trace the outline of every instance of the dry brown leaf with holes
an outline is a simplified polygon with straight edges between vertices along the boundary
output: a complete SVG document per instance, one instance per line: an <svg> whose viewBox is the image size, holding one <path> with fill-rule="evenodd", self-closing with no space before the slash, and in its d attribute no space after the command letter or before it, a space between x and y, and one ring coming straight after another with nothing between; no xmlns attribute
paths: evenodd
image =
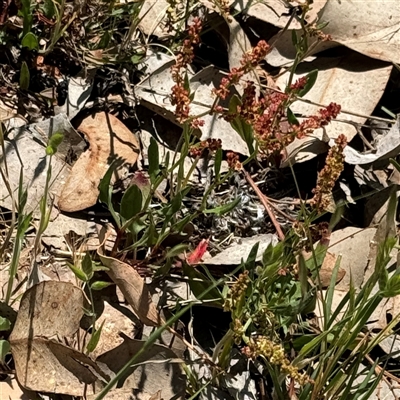
<svg viewBox="0 0 400 400"><path fill-rule="evenodd" d="M152 301L150 293L144 280L134 268L128 264L111 257L101 254L101 249L99 249L98 254L103 264L109 269L107 272L111 279L119 288L127 301L131 306L134 312L143 323L150 326L159 326L165 322L161 317Z"/></svg>
<svg viewBox="0 0 400 400"><path fill-rule="evenodd" d="M83 132L90 145L89 149L82 154L74 165L68 178L61 192L58 206L62 211L69 212L79 211L92 206L97 202L99 192L98 186L112 161L118 158L124 159L124 165L133 165L137 161L139 150L139 144L134 134L119 120L113 115L101 112L84 119L78 129ZM118 175L121 176L121 169Z"/></svg>

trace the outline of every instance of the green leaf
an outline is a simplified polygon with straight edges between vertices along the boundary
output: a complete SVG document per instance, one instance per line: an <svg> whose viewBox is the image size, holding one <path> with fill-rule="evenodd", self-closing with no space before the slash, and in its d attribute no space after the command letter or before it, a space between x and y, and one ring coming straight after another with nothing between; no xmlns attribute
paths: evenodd
<svg viewBox="0 0 400 400"><path fill-rule="evenodd" d="M26 47L30 50L38 50L39 46L37 38L32 32L28 32L23 38L21 42L22 47Z"/></svg>
<svg viewBox="0 0 400 400"><path fill-rule="evenodd" d="M150 144L148 150L148 154L149 170L148 170L152 183L153 183L160 170L159 167L159 151L157 142L152 136L150 139Z"/></svg>
<svg viewBox="0 0 400 400"><path fill-rule="evenodd" d="M100 338L103 326L105 322L105 320L104 319L99 329L95 330L92 334L91 338L88 343L86 348L88 353L90 353L94 351L97 346L98 343Z"/></svg>
<svg viewBox="0 0 400 400"><path fill-rule="evenodd" d="M6 318L0 316L0 331L6 331L10 329L11 327L11 322Z"/></svg>
<svg viewBox="0 0 400 400"><path fill-rule="evenodd" d="M54 155L57 151L58 147L62 142L64 138L64 135L58 131L51 136L49 140L48 145L46 148L46 154L49 155Z"/></svg>
<svg viewBox="0 0 400 400"><path fill-rule="evenodd" d="M241 137L245 142L249 150L249 154L253 154L254 148L253 141L254 143L253 131L251 125L247 123L240 117L236 116L231 122L232 127ZM235 93L231 98L229 105L229 113L232 115L236 115L238 106L243 105L240 99Z"/></svg>
<svg viewBox="0 0 400 400"><path fill-rule="evenodd" d="M22 90L26 90L29 88L30 80L30 74L29 69L26 62L24 61L23 61L21 66L20 77L19 82L21 91Z"/></svg>
<svg viewBox="0 0 400 400"><path fill-rule="evenodd" d="M21 6L22 4L21 10L21 14L23 18L23 36L24 36L29 32L30 32L32 25L33 17L31 9L31 0L21 0Z"/></svg>
<svg viewBox="0 0 400 400"><path fill-rule="evenodd" d="M301 97L302 97L310 91L314 85L317 79L318 74L318 70L314 70L312 71L306 75L307 81L303 89L298 92L298 96Z"/></svg>
<svg viewBox="0 0 400 400"><path fill-rule="evenodd" d="M84 272L80 269L69 263L67 263L68 266L74 274L78 279L84 282L87 282L87 278Z"/></svg>
<svg viewBox="0 0 400 400"><path fill-rule="evenodd" d="M384 297L392 297L396 296L400 294L400 275L393 275L387 282L387 284L382 293ZM387 271L385 268L385 272L387 273Z"/></svg>
<svg viewBox="0 0 400 400"><path fill-rule="evenodd" d="M93 265L91 257L88 251L86 253L81 263L83 273L86 275L88 281L92 278L94 273L93 270Z"/></svg>
<svg viewBox="0 0 400 400"><path fill-rule="evenodd" d="M0 360L4 365L6 355L9 353L11 348L10 343L6 340L0 340Z"/></svg>
<svg viewBox="0 0 400 400"><path fill-rule="evenodd" d="M206 214L215 214L219 216L220 216L234 209L240 202L240 198L239 197L230 203L220 206L216 207L212 209L207 209L203 211Z"/></svg>
<svg viewBox="0 0 400 400"><path fill-rule="evenodd" d="M218 148L215 154L214 168L215 178L216 179L220 178L219 177L222 162L223 154L222 149L220 148Z"/></svg>
<svg viewBox="0 0 400 400"><path fill-rule="evenodd" d="M55 7L53 0L45 0L44 2L40 7L42 11L46 18L51 19L54 17L56 12Z"/></svg>
<svg viewBox="0 0 400 400"><path fill-rule="evenodd" d="M181 243L168 250L165 257L168 258L172 258L181 254L186 250L187 250L188 246L189 245Z"/></svg>
<svg viewBox="0 0 400 400"><path fill-rule="evenodd" d="M184 263L183 266L183 274L189 278L189 286L196 298L200 296L207 289L211 286L211 282L205 275L198 271L194 268ZM218 304L222 303L223 299L221 294L219 290L215 286L215 288L208 292L206 296L203 297L204 300L214 301L218 303Z"/></svg>
<svg viewBox="0 0 400 400"><path fill-rule="evenodd" d="M137 53L133 55L132 54L131 61L134 64L138 64L142 62L144 58L145 54L146 53Z"/></svg>
<svg viewBox="0 0 400 400"><path fill-rule="evenodd" d="M120 159L116 159L118 160L113 161L107 171L100 183L98 187L99 191L99 198L100 202L106 204L116 223L119 228L121 227L121 222L120 217L115 211L113 206L111 196L112 198L112 191L111 178L113 173L124 161Z"/></svg>
<svg viewBox="0 0 400 400"><path fill-rule="evenodd" d="M299 125L299 121L298 120L290 108L287 108L287 114L288 122L293 125Z"/></svg>
<svg viewBox="0 0 400 400"><path fill-rule="evenodd" d="M184 81L184 89L187 90L187 91L190 96L190 82L189 77L187 72L185 72Z"/></svg>
<svg viewBox="0 0 400 400"><path fill-rule="evenodd" d="M97 46L95 47L98 49L104 49L108 47L111 39L111 37L108 31L105 31L105 32L102 36Z"/></svg>
<svg viewBox="0 0 400 400"><path fill-rule="evenodd" d="M92 290L100 290L115 284L112 282L100 281L96 281L92 283L90 287L91 287Z"/></svg>
<svg viewBox="0 0 400 400"><path fill-rule="evenodd" d="M292 43L294 47L296 47L298 43L298 40L296 31L293 28L292 33Z"/></svg>
<svg viewBox="0 0 400 400"><path fill-rule="evenodd" d="M126 220L130 219L139 213L142 209L142 204L143 198L142 193L138 186L133 184L126 190L122 198L120 208L120 215Z"/></svg>

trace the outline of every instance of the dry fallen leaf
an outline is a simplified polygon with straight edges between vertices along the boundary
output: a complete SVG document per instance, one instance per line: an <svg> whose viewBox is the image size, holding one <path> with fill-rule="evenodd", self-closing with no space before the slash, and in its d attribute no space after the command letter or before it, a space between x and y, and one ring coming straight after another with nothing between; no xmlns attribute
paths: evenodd
<svg viewBox="0 0 400 400"><path fill-rule="evenodd" d="M332 273L334 269L337 260L337 256L333 253L327 252L323 262L319 271L319 275L320 281L322 288L326 288L330 285L332 277ZM338 273L337 274L336 283L340 282L343 278L346 273L344 269L339 267Z"/></svg>
<svg viewBox="0 0 400 400"><path fill-rule="evenodd" d="M356 150L349 146L344 149L345 161L350 164L369 164L380 159L387 159L392 157L396 157L399 153L400 147L400 115L395 124L387 131L375 138L375 150L373 151L363 153Z"/></svg>
<svg viewBox="0 0 400 400"><path fill-rule="evenodd" d="M248 15L278 27L283 28L286 26L291 16L292 12L289 7L285 6L289 3L279 0L266 0L262 1L244 0L240 1L234 0L230 0L229 2L231 6L236 7L240 12L244 12ZM307 24L313 23L318 18L318 14L324 7L328 0L316 0L312 2L310 10L306 16ZM290 25L290 29L298 29L302 27L299 22L293 19Z"/></svg>
<svg viewBox="0 0 400 400"><path fill-rule="evenodd" d="M388 81L392 67L380 61L369 59L357 53L352 53L342 57L332 58L319 58L313 62L300 64L295 75L295 80L316 69L319 71L315 86L303 97L310 102L326 105L332 102L339 104L342 109L357 114L370 115L381 97ZM307 161L318 153L307 152L306 158L303 144L307 142L307 146L314 142L323 141L328 143L330 139L334 139L340 134L344 134L349 142L357 133L354 123L364 123L366 118L341 112L338 118L322 129L318 129L311 135L301 140L297 140L288 146L289 159L285 161L284 166L287 166L289 161ZM306 117L316 114L321 107L298 100L291 107L292 111ZM281 90L285 89L288 77L287 72L278 78L277 83ZM340 120L352 122L354 124L341 122Z"/></svg>
<svg viewBox="0 0 400 400"><path fill-rule="evenodd" d="M98 254L103 264L109 269L107 272L110 277L119 288L127 301L131 306L133 310L142 322L147 325L154 326L158 326L164 323L155 306L151 299L151 296L146 284L143 279L133 267L125 263L114 258L102 255L99 248Z"/></svg>
<svg viewBox="0 0 400 400"><path fill-rule="evenodd" d="M218 115L210 115L209 112L215 98L212 94L212 89L218 87L223 76L218 69L212 66L205 68L195 75L191 73L188 74L190 80L191 92L194 92L194 98L190 107L191 115L202 115L201 119L204 121L204 125L200 128L202 140L213 138L222 140L222 148L225 150L231 150L243 154L248 154L247 146L230 124L223 119ZM175 107L171 105L169 96L172 86L175 84L172 79L170 68L174 62L168 62L137 86L136 93L141 99L144 106L158 113L172 122L177 123L174 114Z"/></svg>
<svg viewBox="0 0 400 400"><path fill-rule="evenodd" d="M40 217L40 210L38 206L43 196L49 162L49 157L45 156L45 147L47 144L47 139L54 131L54 126L59 117L40 123L29 125L25 125L19 128L11 129L4 140L4 145L6 153L8 176L8 182L15 197L17 194L20 174L22 169L23 175L24 188L28 189L28 199L24 212L27 213L33 211L35 217ZM50 195L56 197L62 186L62 182L69 173L69 167L57 156L52 159L52 176L58 178L53 180L50 189ZM10 210L13 208L13 201L10 196L2 175L0 175L0 206L4 207ZM36 130L36 127L40 127L45 122L51 126L52 130L44 132L42 138ZM0 158L4 157L0 148ZM61 127L61 133L65 132Z"/></svg>
<svg viewBox="0 0 400 400"><path fill-rule="evenodd" d="M331 35L333 41L337 42L367 56L384 61L400 63L400 2L391 0L370 0L365 2L353 1L328 1L321 15L321 20L330 22L324 29L324 33Z"/></svg>
<svg viewBox="0 0 400 400"><path fill-rule="evenodd" d="M168 7L170 7L169 3L165 0L145 0L141 6L138 18L139 20L139 27L147 36L154 35L161 39L166 39L172 36L174 34L168 31L165 27L165 21L162 21L166 18L166 14Z"/></svg>
<svg viewBox="0 0 400 400"><path fill-rule="evenodd" d="M34 286L23 295L15 326L10 336L11 351L15 362L16 375L19 382L26 389L42 392L61 393L76 396L82 396L86 393L93 393L94 384L104 386L98 381L109 379L89 357L76 350L56 341L54 338L64 341L71 338L77 331L83 314L83 292L71 283L47 281Z"/></svg>
<svg viewBox="0 0 400 400"><path fill-rule="evenodd" d="M10 341L31 338L37 336L49 338L57 335L61 337L69 337L76 333L79 326L79 322L83 315L83 293L79 288L70 283L54 281L46 281L32 287L25 292L22 298L16 322L10 337Z"/></svg>
<svg viewBox="0 0 400 400"><path fill-rule="evenodd" d="M242 238L239 243L234 243L221 252L215 256L211 258L205 258L203 262L208 265L239 265L241 261L247 258L251 250L256 243L260 243L259 244L256 260L261 260L263 254L266 249L269 245L276 245L278 241L276 235L270 234L261 234L246 238Z"/></svg>
<svg viewBox="0 0 400 400"><path fill-rule="evenodd" d="M140 400L149 400L160 390L162 399L184 399L186 386L185 376L180 365L183 361L177 357L175 353L166 346L155 344L139 356L125 380L123 386L110 392L110 396L115 392L120 393L120 396L115 398L127 400L133 398ZM97 358L96 362L106 364L109 369L116 373L140 350L145 343L145 341L131 339L123 335L125 341L117 347L102 355ZM130 390L130 397L125 397L128 387ZM92 395L88 400L95 399Z"/></svg>
<svg viewBox="0 0 400 400"><path fill-rule="evenodd" d="M134 165L138 157L139 145L135 136L124 124L113 115L101 112L84 119L78 129L84 133L90 145L89 149L83 153L74 165L60 195L58 206L62 211L71 212L82 210L94 205L96 202L99 194L98 185L106 172L110 164L114 159L119 158L124 160L125 165Z"/></svg>
<svg viewBox="0 0 400 400"><path fill-rule="evenodd" d="M31 340L24 339L14 340L11 344L11 348L16 368L16 373L19 383L25 388L32 391L66 394L73 396L82 396L100 391L101 387L104 386L99 380L106 382L111 378L104 374L97 364L88 356L61 343L41 337L36 337Z"/></svg>

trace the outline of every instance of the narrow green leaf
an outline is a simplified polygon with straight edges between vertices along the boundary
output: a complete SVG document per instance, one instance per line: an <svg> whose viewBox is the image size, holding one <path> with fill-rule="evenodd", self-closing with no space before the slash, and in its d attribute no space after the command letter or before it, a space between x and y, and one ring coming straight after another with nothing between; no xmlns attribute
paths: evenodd
<svg viewBox="0 0 400 400"><path fill-rule="evenodd" d="M307 267L306 262L302 253L300 253L298 267L299 265L299 278L301 290L301 294L303 299L306 297L308 290L308 271Z"/></svg>
<svg viewBox="0 0 400 400"><path fill-rule="evenodd" d="M94 273L93 270L93 266L91 257L88 251L86 253L81 263L83 273L86 275L88 281L92 278Z"/></svg>
<svg viewBox="0 0 400 400"><path fill-rule="evenodd" d="M29 88L30 80L30 74L29 69L26 62L24 61L23 61L21 66L20 77L19 82L21 91L22 90L26 90Z"/></svg>
<svg viewBox="0 0 400 400"><path fill-rule="evenodd" d="M107 31L105 31L101 38L99 42L98 41L97 49L106 49L109 45L111 38L110 33Z"/></svg>
<svg viewBox="0 0 400 400"><path fill-rule="evenodd" d="M21 42L22 47L26 47L30 50L38 50L39 46L37 38L32 32L28 32L23 38Z"/></svg>
<svg viewBox="0 0 400 400"><path fill-rule="evenodd" d="M292 32L292 43L294 47L296 47L298 43L298 40L296 30L293 29Z"/></svg>
<svg viewBox="0 0 400 400"><path fill-rule="evenodd" d="M219 216L231 211L232 210L240 203L240 199L239 197L230 203L220 206L216 207L212 209L207 209L203 211L206 214L215 214Z"/></svg>
<svg viewBox="0 0 400 400"><path fill-rule="evenodd" d="M90 353L94 351L99 341L105 320L104 319L99 329L95 330L92 334L91 338L88 343L86 348L88 353Z"/></svg>
<svg viewBox="0 0 400 400"><path fill-rule="evenodd" d="M157 142L152 136L150 139L150 144L148 148L149 175L150 175L152 182L154 182L155 177L158 175L159 171L159 151Z"/></svg>
<svg viewBox="0 0 400 400"><path fill-rule="evenodd" d="M141 190L137 186L133 184L126 190L122 198L120 208L120 214L125 220L129 220L139 213L142 209L142 204L143 198Z"/></svg>
<svg viewBox="0 0 400 400"><path fill-rule="evenodd" d="M254 140L253 131L251 125L246 123L242 118L237 116L231 122L232 127L241 137L245 142L249 150L249 154L253 154L254 150ZM229 114L233 115L237 115L237 109L242 103L239 97L235 93L231 98L229 105Z"/></svg>
<svg viewBox="0 0 400 400"><path fill-rule="evenodd" d="M9 353L11 348L10 343L6 340L0 340L0 360L2 364L4 364L6 355Z"/></svg>
<svg viewBox="0 0 400 400"><path fill-rule="evenodd" d="M87 282L87 278L84 272L80 269L69 263L67 263L68 266L74 274L78 279L84 282Z"/></svg>
<svg viewBox="0 0 400 400"><path fill-rule="evenodd" d="M332 312L333 297L334 295L337 277L341 260L340 254L335 263L335 265L332 274L331 280L325 297L325 307L327 315L324 316L324 321L329 322Z"/></svg>
<svg viewBox="0 0 400 400"><path fill-rule="evenodd" d="M100 281L96 281L92 283L90 287L91 287L92 290L100 290L115 284L112 282Z"/></svg>
<svg viewBox="0 0 400 400"><path fill-rule="evenodd" d="M298 92L298 96L302 97L310 91L314 85L317 79L318 75L318 70L314 70L307 74L306 79L307 77L307 82L304 87L303 89Z"/></svg>
<svg viewBox="0 0 400 400"><path fill-rule="evenodd" d="M393 275L387 282L387 284L385 288L384 286L383 292L383 296L387 298L394 297L400 294L400 275ZM386 268L384 272L387 272Z"/></svg>
<svg viewBox="0 0 400 400"><path fill-rule="evenodd" d="M42 3L40 7L43 13L46 17L46 18L51 19L54 17L56 12L55 7L53 0L46 0Z"/></svg>
<svg viewBox="0 0 400 400"><path fill-rule="evenodd" d="M107 206L114 219L116 223L119 228L121 227L121 222L120 217L115 211L112 202L112 192L111 179L113 172L124 162L120 159L118 159L111 163L111 164L103 178L100 183L98 187L99 191L99 200Z"/></svg>
<svg viewBox="0 0 400 400"><path fill-rule="evenodd" d="M184 253L185 250L187 250L188 246L187 244L181 243L168 250L165 257L168 258L172 258Z"/></svg>
<svg viewBox="0 0 400 400"><path fill-rule="evenodd" d="M214 169L215 177L216 181L219 177L220 172L221 168L222 161L223 155L222 148L218 148L215 154Z"/></svg>
<svg viewBox="0 0 400 400"><path fill-rule="evenodd" d="M189 286L196 298L200 296L207 289L212 285L205 275L198 271L194 268L184 263L183 268L183 274L189 278ZM204 300L214 301L221 305L223 299L219 291L216 287L208 292L206 296L203 297Z"/></svg>
<svg viewBox="0 0 400 400"><path fill-rule="evenodd" d="M287 108L287 114L288 122L293 125L297 125L296 126L300 124L298 120L290 108Z"/></svg>
<svg viewBox="0 0 400 400"><path fill-rule="evenodd" d="M245 262L245 268L249 270L254 270L257 256L258 251L259 247L259 242L258 242L254 244L249 253Z"/></svg>

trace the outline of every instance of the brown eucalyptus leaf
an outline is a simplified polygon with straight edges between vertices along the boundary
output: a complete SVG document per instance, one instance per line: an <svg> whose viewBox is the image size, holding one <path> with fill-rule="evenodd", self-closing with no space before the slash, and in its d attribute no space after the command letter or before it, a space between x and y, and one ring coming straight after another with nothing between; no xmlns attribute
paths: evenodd
<svg viewBox="0 0 400 400"><path fill-rule="evenodd" d="M17 340L23 340L37 336L48 338L56 336L63 337L69 337L76 333L79 327L79 322L83 315L83 294L81 290L71 283L55 281L44 281L27 290L22 297L19 310L13 331L10 336L10 342Z"/></svg>
<svg viewBox="0 0 400 400"><path fill-rule="evenodd" d="M89 394L98 393L110 377L103 372L97 364L86 355L63 344L41 337L13 340L11 346L18 382L25 388L33 391L65 394L73 396L83 396Z"/></svg>
<svg viewBox="0 0 400 400"><path fill-rule="evenodd" d="M185 376L180 364L183 362L171 349L163 345L155 344L140 355L133 366L127 373L123 380L123 386L115 391L122 391L120 399L127 399L134 398L140 400L149 400L153 398L170 399L184 399L185 395L186 383ZM106 365L112 372L117 373L144 345L146 341L131 339L123 335L125 341L117 347L98 357L95 361ZM127 388L131 388L130 398L123 395ZM154 397L159 391L161 395L158 397Z"/></svg>
<svg viewBox="0 0 400 400"><path fill-rule="evenodd" d="M353 1L328 1L322 13L321 17L323 21L328 21L329 23L324 29L324 33L331 35L333 41L341 44L369 57L385 61L400 63L400 2L391 0L370 0L365 2ZM354 15L356 17L357 23L355 23Z"/></svg>
<svg viewBox="0 0 400 400"><path fill-rule="evenodd" d="M112 161L118 158L123 160L126 166L134 165L138 157L139 149L139 144L134 134L119 120L114 116L101 111L84 119L78 129L85 134L85 136L89 143L89 149L82 154L74 165L62 189L58 203L58 206L62 211L71 212L82 210L92 206L97 202L99 191L98 186ZM121 169L118 173L118 178L121 178Z"/></svg>
<svg viewBox="0 0 400 400"><path fill-rule="evenodd" d="M110 277L119 288L137 316L144 324L152 326L158 326L164 323L163 319L159 314L151 298L151 296L147 286L143 279L135 269L130 265L111 257L105 256L98 249L98 254L103 264L109 269L107 272Z"/></svg>

